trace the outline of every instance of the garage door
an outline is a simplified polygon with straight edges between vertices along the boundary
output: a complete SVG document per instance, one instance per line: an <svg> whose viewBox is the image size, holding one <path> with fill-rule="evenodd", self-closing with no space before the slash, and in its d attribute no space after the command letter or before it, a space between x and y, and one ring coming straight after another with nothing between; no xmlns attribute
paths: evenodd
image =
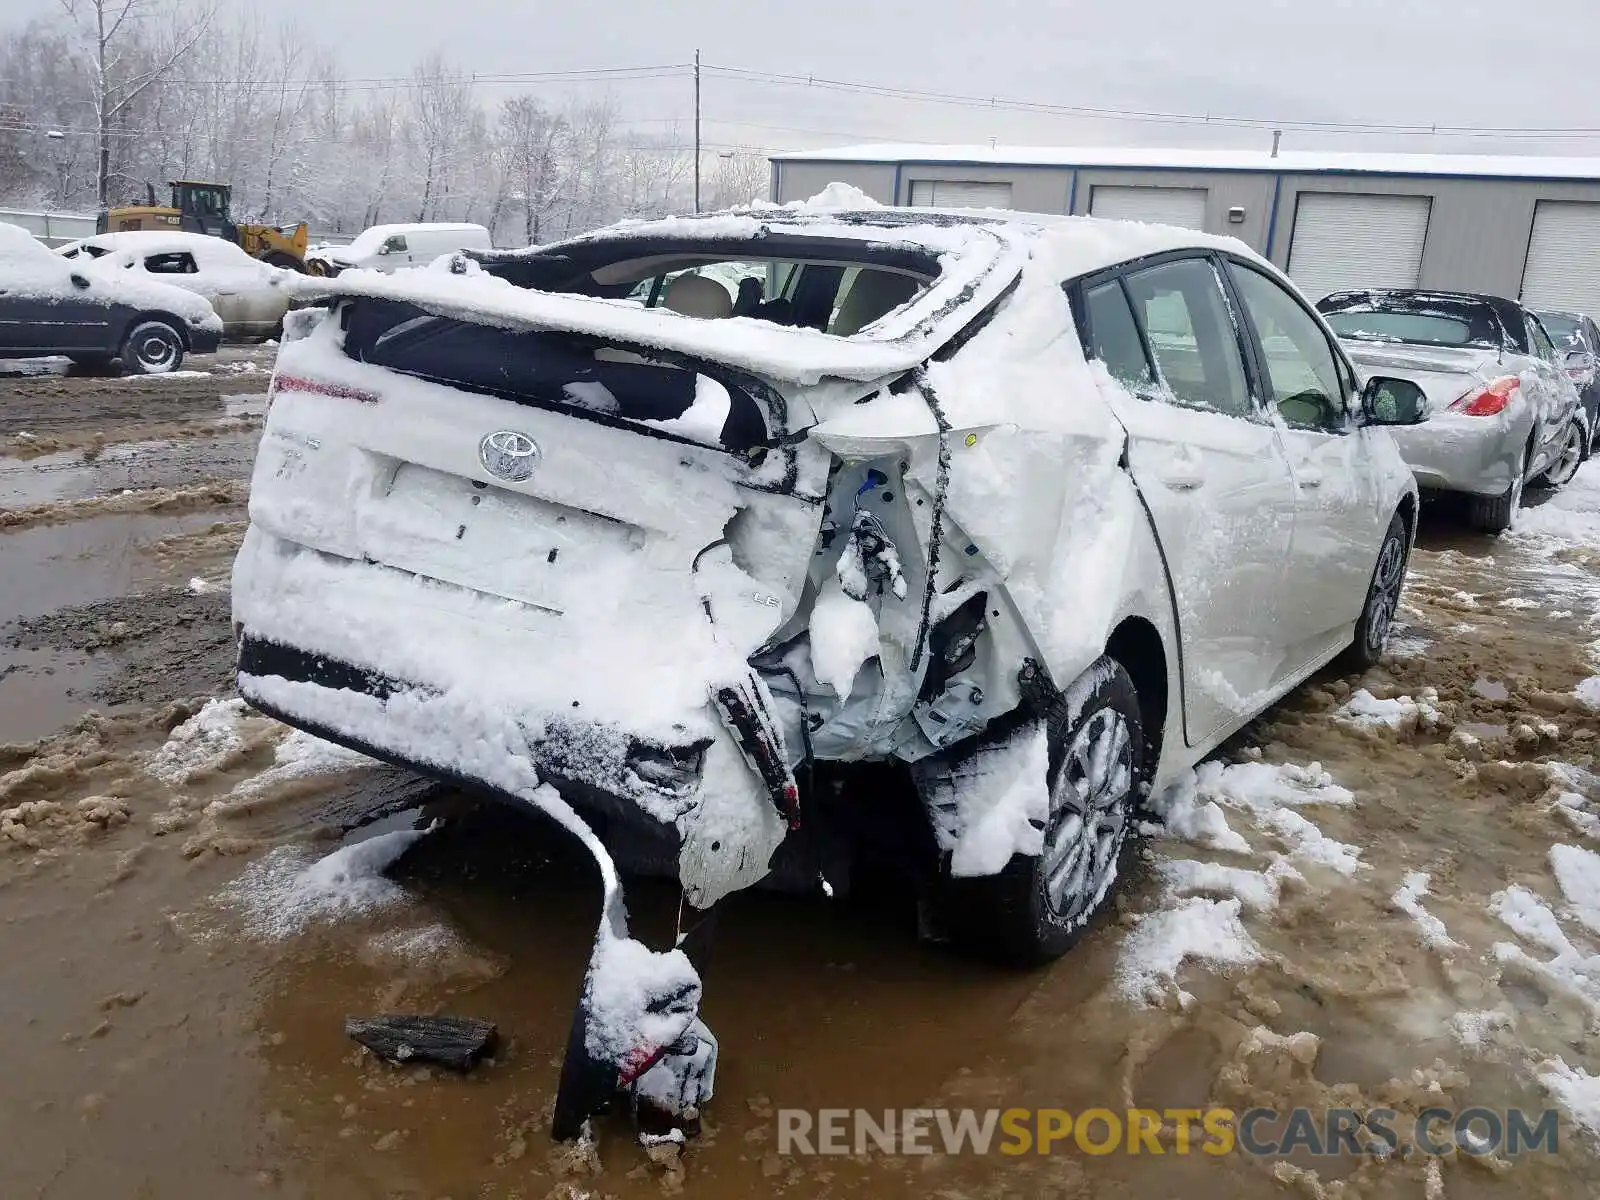
<svg viewBox="0 0 1600 1200"><path fill-rule="evenodd" d="M1203 189L1115 186L1094 186L1091 192L1090 215L1104 218L1163 224L1198 230L1204 230L1207 192Z"/></svg>
<svg viewBox="0 0 1600 1200"><path fill-rule="evenodd" d="M917 207L934 207L971 209L994 208L1007 209L1011 208L1012 184L1006 183L938 180L940 181L912 180L910 187L910 205Z"/></svg>
<svg viewBox="0 0 1600 1200"><path fill-rule="evenodd" d="M1313 301L1334 291L1352 288L1410 288L1418 285L1431 204L1428 196L1402 196L1301 193L1296 204L1288 273Z"/></svg>
<svg viewBox="0 0 1600 1200"><path fill-rule="evenodd" d="M1522 287L1522 299L1529 307L1577 311L1600 318L1600 203L1540 201L1536 206L1533 227Z"/></svg>

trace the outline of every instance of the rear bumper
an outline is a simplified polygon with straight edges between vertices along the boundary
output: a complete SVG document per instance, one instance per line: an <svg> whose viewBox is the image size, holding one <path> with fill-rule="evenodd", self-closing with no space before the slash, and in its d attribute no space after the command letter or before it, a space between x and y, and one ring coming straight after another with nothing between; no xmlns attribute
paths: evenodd
<svg viewBox="0 0 1600 1200"><path fill-rule="evenodd" d="M572 721L558 715L531 712L510 718L488 705L477 708L422 684L396 679L357 665L255 637L246 628L240 640L237 674L239 693L254 706L291 725L359 751L452 782L513 796L544 781L553 784L568 799L598 816L666 827L693 809L709 739L672 748L603 725ZM684 770L685 787L654 787L632 769L643 754L658 762L664 754L701 768ZM445 723L426 738L417 737L422 717Z"/></svg>
<svg viewBox="0 0 1600 1200"><path fill-rule="evenodd" d="M1531 429L1528 418L1510 419L1504 417L1469 417L1446 412L1436 414L1418 426L1389 428L1405 462L1414 472L1419 488L1495 496L1504 494L1512 485L1516 466Z"/></svg>

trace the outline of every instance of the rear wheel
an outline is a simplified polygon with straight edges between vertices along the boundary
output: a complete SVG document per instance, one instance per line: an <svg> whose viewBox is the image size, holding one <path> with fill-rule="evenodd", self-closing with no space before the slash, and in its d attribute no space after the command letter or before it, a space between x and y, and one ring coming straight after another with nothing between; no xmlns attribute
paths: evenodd
<svg viewBox="0 0 1600 1200"><path fill-rule="evenodd" d="M1498 534L1510 529L1520 507L1528 458L1528 451L1525 447L1513 468L1513 482L1506 492L1498 496L1474 496L1470 498L1469 521L1473 528L1485 533Z"/></svg>
<svg viewBox="0 0 1600 1200"><path fill-rule="evenodd" d="M1060 957L1085 934L1092 919L1104 906L1117 877L1137 795L1149 765L1137 691L1123 666L1104 656L1052 702L1044 718L1048 750L1049 810L1043 830L1043 852L1038 856L1014 855L999 875L968 878L942 878L942 922L952 939L969 951L1022 964L1042 963Z"/></svg>
<svg viewBox="0 0 1600 1200"><path fill-rule="evenodd" d="M1351 645L1346 652L1347 665L1363 671L1376 664L1383 654L1398 605L1405 578L1408 555L1408 532L1403 518L1397 513L1392 519L1381 545L1366 599Z"/></svg>
<svg viewBox="0 0 1600 1200"><path fill-rule="evenodd" d="M1552 489L1562 488L1575 476L1585 457L1586 436L1582 424L1575 420L1569 424L1563 435L1550 466L1535 480L1536 486Z"/></svg>
<svg viewBox="0 0 1600 1200"><path fill-rule="evenodd" d="M184 346L182 336L171 326L162 321L151 320L141 323L129 332L124 342L120 356L125 370L139 374L164 374L178 369L184 357Z"/></svg>

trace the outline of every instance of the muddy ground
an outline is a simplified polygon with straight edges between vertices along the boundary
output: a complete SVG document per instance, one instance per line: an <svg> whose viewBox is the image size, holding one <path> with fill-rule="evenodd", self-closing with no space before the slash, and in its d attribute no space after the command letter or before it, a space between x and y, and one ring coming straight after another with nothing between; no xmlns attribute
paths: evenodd
<svg viewBox="0 0 1600 1200"><path fill-rule="evenodd" d="M704 1014L722 1042L717 1098L680 1164L651 1164L621 1117L603 1124L591 1155L552 1146L545 1132L566 1030L597 913L588 869L535 820L318 744L223 699L230 695L227 566L243 530L242 500L264 373L216 373L158 383L27 377L0 380L0 1029L0 1195L62 1197L710 1197L1415 1197L1422 1200L1596 1195L1600 1168L1560 1082L1600 1074L1597 921L1552 876L1552 846L1593 849L1600 838L1599 715L1574 694L1591 675L1600 582L1600 465L1499 540L1464 535L1448 509L1427 512L1393 652L1363 678L1327 671L1255 723L1222 757L1237 766L1190 797L1212 819L1152 830L1114 914L1053 969L1000 971L917 941L914 912L895 889L867 889L846 901L750 894L729 906L709 970ZM1314 1106L1563 1106L1560 1152L1519 1158L1264 1160L1167 1154L795 1158L776 1155L776 1108ZM504 1045L468 1076L383 1067L343 1037L345 1016L397 1010L472 1015L497 1022ZM363 889L317 892L304 868L340 841L437 817L443 824ZM1249 801L1251 767L1302 789L1291 819ZM1358 691L1413 698L1388 725L1359 719ZM1546 904L1549 923L1493 916L1515 888ZM1219 912L1251 946L1232 963L1211 938ZM636 911L670 905L662 887L630 888ZM1170 937L1186 917L1204 916L1200 938Z"/></svg>

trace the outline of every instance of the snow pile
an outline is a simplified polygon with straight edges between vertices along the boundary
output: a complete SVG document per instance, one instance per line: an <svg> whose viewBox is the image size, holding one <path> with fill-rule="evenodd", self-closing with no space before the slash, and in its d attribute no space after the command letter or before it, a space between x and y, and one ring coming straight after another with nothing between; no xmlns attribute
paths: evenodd
<svg viewBox="0 0 1600 1200"><path fill-rule="evenodd" d="M173 729L166 742L145 764L148 773L168 784L183 784L196 775L215 767L243 745L239 726L247 714L247 706L242 699L212 700L207 701L199 712Z"/></svg>
<svg viewBox="0 0 1600 1200"><path fill-rule="evenodd" d="M1454 1013L1449 1020L1451 1030L1463 1047L1469 1049L1479 1049L1493 1042L1500 1031L1513 1029L1515 1023L1513 1015L1501 1009L1474 1011L1464 1010Z"/></svg>
<svg viewBox="0 0 1600 1200"><path fill-rule="evenodd" d="M1169 894L1176 897L1209 896L1215 898L1237 898L1245 910L1258 914L1270 913L1277 905L1285 882L1303 880L1298 872L1283 859L1275 860L1265 872L1188 859L1165 859L1156 862L1156 870L1162 876Z"/></svg>
<svg viewBox="0 0 1600 1200"><path fill-rule="evenodd" d="M1491 896L1489 911L1520 937L1551 955L1548 959L1537 958L1514 943L1495 943L1493 953L1503 972L1515 972L1528 978L1552 993L1560 993L1581 1006L1590 1022L1600 1018L1600 954L1586 954L1572 942L1549 907L1534 893L1519 884Z"/></svg>
<svg viewBox="0 0 1600 1200"><path fill-rule="evenodd" d="M1460 944L1450 937L1445 926L1441 920L1424 909L1420 902L1429 892L1429 874L1421 872L1412 872L1405 876L1400 887L1392 896L1390 901L1393 907L1411 917L1418 926L1424 943L1435 950L1458 949Z"/></svg>
<svg viewBox="0 0 1600 1200"><path fill-rule="evenodd" d="M295 780L369 768L375 765L374 759L299 730L292 730L274 747L274 764L265 770L243 781L234 791L231 798L250 797Z"/></svg>
<svg viewBox="0 0 1600 1200"><path fill-rule="evenodd" d="M1358 689L1345 704L1333 713L1334 719L1357 728L1365 729L1386 728L1402 733L1436 729L1442 715L1437 707L1438 695L1434 688L1423 688L1416 699L1405 695L1381 700L1366 689Z"/></svg>
<svg viewBox="0 0 1600 1200"><path fill-rule="evenodd" d="M1567 913L1593 934L1600 935L1600 855L1590 850L1558 843L1550 848L1550 862L1559 887L1567 903Z"/></svg>
<svg viewBox="0 0 1600 1200"><path fill-rule="evenodd" d="M1590 1075L1580 1068L1571 1067L1558 1057L1545 1061L1539 1070L1539 1081L1576 1124L1591 1138L1600 1143L1600 1077Z"/></svg>
<svg viewBox="0 0 1600 1200"><path fill-rule="evenodd" d="M1258 962L1265 956L1240 922L1242 901L1236 897L1219 900L1192 896L1167 909L1143 916L1123 945L1115 975L1120 990L1129 997L1151 1001L1176 984L1178 971L1185 962L1200 962L1216 966L1242 966Z"/></svg>
<svg viewBox="0 0 1600 1200"><path fill-rule="evenodd" d="M817 680L834 691L842 701L848 697L860 667L879 652L879 628L873 610L865 601L856 599L846 593L836 575L825 582L815 602L809 624L811 664Z"/></svg>
<svg viewBox="0 0 1600 1200"><path fill-rule="evenodd" d="M815 210L826 210L830 209L858 211L883 207L857 186L836 181L826 186L822 191L799 203L799 207Z"/></svg>
<svg viewBox="0 0 1600 1200"><path fill-rule="evenodd" d="M402 830L376 835L309 862L303 847L280 846L252 864L218 896L222 904L239 912L248 933L263 940L280 940L297 935L315 923L370 913L404 899L406 892L384 875L384 871L435 826L422 830Z"/></svg>
<svg viewBox="0 0 1600 1200"><path fill-rule="evenodd" d="M930 784L929 803L937 811L953 814L955 835L940 829L941 848L951 851L951 872L958 876L989 876L1003 869L1013 854L1038 855L1043 851L1043 831L1049 815L1047 730L1041 722L1025 726L1006 741L984 746Z"/></svg>
<svg viewBox="0 0 1600 1200"><path fill-rule="evenodd" d="M1152 804L1164 822L1153 831L1187 839L1197 836L1213 848L1245 851L1249 845L1226 825L1223 807L1242 812L1259 828L1275 835L1287 848L1290 856L1349 875L1362 867L1358 849L1325 836L1315 824L1295 809L1304 805L1348 806L1354 803L1353 793L1336 783L1320 763L1275 765L1257 762L1233 764L1206 762L1175 783Z"/></svg>
<svg viewBox="0 0 1600 1200"><path fill-rule="evenodd" d="M1592 709L1600 709L1600 676L1591 676L1580 681L1574 689L1574 693L1581 703Z"/></svg>

